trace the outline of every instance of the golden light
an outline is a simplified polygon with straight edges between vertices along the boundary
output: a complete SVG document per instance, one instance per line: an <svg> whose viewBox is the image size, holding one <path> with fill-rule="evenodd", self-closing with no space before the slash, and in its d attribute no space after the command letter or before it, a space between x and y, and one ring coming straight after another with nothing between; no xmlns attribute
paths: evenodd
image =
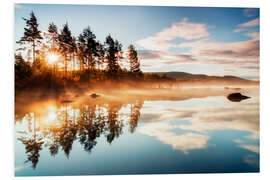
<svg viewBox="0 0 270 180"><path fill-rule="evenodd" d="M47 59L48 63L52 64L56 62L59 58L60 57L56 54L54 53L50 53L47 55Z"/></svg>
<svg viewBox="0 0 270 180"><path fill-rule="evenodd" d="M46 114L43 118L43 123L48 124L46 125L53 124L57 118L57 113L55 107L51 106L50 107L49 106Z"/></svg>

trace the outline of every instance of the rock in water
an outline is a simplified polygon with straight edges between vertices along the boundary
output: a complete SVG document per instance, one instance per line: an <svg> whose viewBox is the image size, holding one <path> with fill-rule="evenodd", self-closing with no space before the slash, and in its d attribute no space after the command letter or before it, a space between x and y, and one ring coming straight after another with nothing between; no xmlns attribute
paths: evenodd
<svg viewBox="0 0 270 180"><path fill-rule="evenodd" d="M74 101L70 100L62 100L61 103L72 103Z"/></svg>
<svg viewBox="0 0 270 180"><path fill-rule="evenodd" d="M90 95L92 98L96 98L100 96L101 95L98 95L94 93Z"/></svg>
<svg viewBox="0 0 270 180"><path fill-rule="evenodd" d="M246 99L250 98L250 97L242 95L241 93L231 93L233 94L229 94L227 97L227 99L228 99L233 102L239 102Z"/></svg>

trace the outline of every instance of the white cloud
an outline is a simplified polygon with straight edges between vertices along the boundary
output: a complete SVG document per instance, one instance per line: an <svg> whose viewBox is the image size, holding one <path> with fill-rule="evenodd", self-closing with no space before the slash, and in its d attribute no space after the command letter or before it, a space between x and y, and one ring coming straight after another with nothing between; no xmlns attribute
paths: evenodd
<svg viewBox="0 0 270 180"><path fill-rule="evenodd" d="M255 18L257 19L254 19L245 23L237 25L238 28L233 31L234 32L238 33L244 31L246 31L248 28L258 26L259 24L259 18Z"/></svg>
<svg viewBox="0 0 270 180"><path fill-rule="evenodd" d="M160 32L157 33L153 36L147 37L136 42L139 45L146 49L151 50L167 51L169 48L175 47L175 44L174 44L169 41L175 40L173 39L181 38L185 40L191 40L198 39L206 37L208 37L210 34L207 30L208 27L204 24L188 22L188 18L184 18L183 20L177 23L172 24L172 26L168 28L164 29Z"/></svg>
<svg viewBox="0 0 270 180"><path fill-rule="evenodd" d="M178 135L170 131L174 128L174 127L165 122L158 122L160 123L154 122L156 123L151 123L147 124L139 129L138 131L143 134L150 136L153 136L165 144L171 145L173 147L172 148L180 150L187 154L189 150L206 148L207 146L207 141L211 138L207 135L205 135L194 133L187 133Z"/></svg>
<svg viewBox="0 0 270 180"><path fill-rule="evenodd" d="M259 59L259 37L258 33L248 33L247 36L252 37L252 39L251 40L235 42L211 42L205 39L197 41L181 43L178 47L181 48L191 48L191 49L190 53L194 56L201 59L203 58L218 59L224 59L236 61L236 62L240 60L252 60L258 63Z"/></svg>
<svg viewBox="0 0 270 180"><path fill-rule="evenodd" d="M241 27L252 27L260 25L259 24L259 18L257 18L255 19L239 25L237 26Z"/></svg>
<svg viewBox="0 0 270 180"><path fill-rule="evenodd" d="M136 43L147 50L137 51L142 60L141 63L144 71L150 71L146 69L161 69L164 67L170 68L174 65L186 64L188 65L192 64L203 65L218 65L226 69L230 68L232 72L230 75L239 75L242 68L241 75L245 71L245 77L253 77L258 80L259 74L259 54L260 48L259 32L250 32L243 35L251 38L250 40L234 42L212 42L207 38L211 35L208 31L209 26L205 24L189 22L187 18L186 18L179 22L171 25L173 26L166 28L152 36L147 37L136 42ZM239 24L234 32L240 32L249 28L259 25L259 18L257 18L242 24ZM185 50L185 54L175 54L170 52L170 48L172 48ZM172 41L179 38L181 38L182 42L178 44Z"/></svg>
<svg viewBox="0 0 270 180"><path fill-rule="evenodd" d="M253 145L240 145L240 147L248 150L256 153L259 153L259 146Z"/></svg>

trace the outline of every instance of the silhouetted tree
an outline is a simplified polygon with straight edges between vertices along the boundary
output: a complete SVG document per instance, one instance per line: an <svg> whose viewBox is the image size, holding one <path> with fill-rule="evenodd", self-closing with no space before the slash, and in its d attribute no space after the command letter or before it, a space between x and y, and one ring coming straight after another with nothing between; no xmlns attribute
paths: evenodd
<svg viewBox="0 0 270 180"><path fill-rule="evenodd" d="M49 35L49 39L52 43L50 44L52 45L51 48L54 52L56 48L56 46L55 48L57 41L58 43L58 32L57 27L53 22L49 24L48 29Z"/></svg>
<svg viewBox="0 0 270 180"><path fill-rule="evenodd" d="M122 47L122 46L117 40L113 41L115 40L110 36L112 35L108 35L106 38L105 43L106 56L107 62L107 70L111 73L116 73L120 71L121 69L119 65L118 59L119 60L118 56L120 51L121 51Z"/></svg>
<svg viewBox="0 0 270 180"><path fill-rule="evenodd" d="M102 43L98 41L96 46L97 54L97 59L98 57L97 62L98 68L101 69L103 64L106 62L104 60L105 56L104 58L105 54L105 49Z"/></svg>
<svg viewBox="0 0 270 180"><path fill-rule="evenodd" d="M68 23L66 23L65 25L64 23L63 29L62 29L58 39L59 39L60 50L64 56L65 58L64 66L65 70L65 75L67 72L68 60L68 56L66 55L69 55L69 59L70 61L70 56L72 52L73 44L73 42L70 29L69 28Z"/></svg>
<svg viewBox="0 0 270 180"><path fill-rule="evenodd" d="M15 88L16 86L15 91L18 88L23 88L27 83L29 79L31 79L32 74L32 70L30 64L31 63L25 62L25 61L20 53L19 54L15 54Z"/></svg>
<svg viewBox="0 0 270 180"><path fill-rule="evenodd" d="M75 68L75 55L77 52L77 48L76 37L72 37L72 44L71 48L72 58L71 56L72 62L72 69L74 72Z"/></svg>
<svg viewBox="0 0 270 180"><path fill-rule="evenodd" d="M30 17L29 19L23 18L23 19L26 23L26 27L24 29L24 34L19 41L16 42L20 44L30 43L32 47L33 59L34 64L36 59L35 56L36 51L36 47L41 41L39 40L43 39L41 35L41 31L38 28L39 25L33 11L30 13Z"/></svg>
<svg viewBox="0 0 270 180"><path fill-rule="evenodd" d="M128 48L128 57L130 64L130 72L135 73L141 72L140 67L140 62L137 56L137 51L136 51L134 46L132 45L131 44Z"/></svg>
<svg viewBox="0 0 270 180"><path fill-rule="evenodd" d="M95 35L91 30L89 26L88 27L84 29L82 33L80 34L78 38L80 50L81 50L83 58L83 61L86 65L87 63L88 70L94 70L96 65L95 56L97 56L97 48L96 37Z"/></svg>

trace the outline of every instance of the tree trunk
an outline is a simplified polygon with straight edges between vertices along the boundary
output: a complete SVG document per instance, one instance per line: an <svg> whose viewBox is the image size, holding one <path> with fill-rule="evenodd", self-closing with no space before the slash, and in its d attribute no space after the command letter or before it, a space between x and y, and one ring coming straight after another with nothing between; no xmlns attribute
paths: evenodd
<svg viewBox="0 0 270 180"><path fill-rule="evenodd" d="M64 65L65 63L64 69L64 73L66 78L67 72L67 55L65 53L65 62Z"/></svg>
<svg viewBox="0 0 270 180"><path fill-rule="evenodd" d="M35 41L33 41L33 63L36 63L35 58Z"/></svg>

